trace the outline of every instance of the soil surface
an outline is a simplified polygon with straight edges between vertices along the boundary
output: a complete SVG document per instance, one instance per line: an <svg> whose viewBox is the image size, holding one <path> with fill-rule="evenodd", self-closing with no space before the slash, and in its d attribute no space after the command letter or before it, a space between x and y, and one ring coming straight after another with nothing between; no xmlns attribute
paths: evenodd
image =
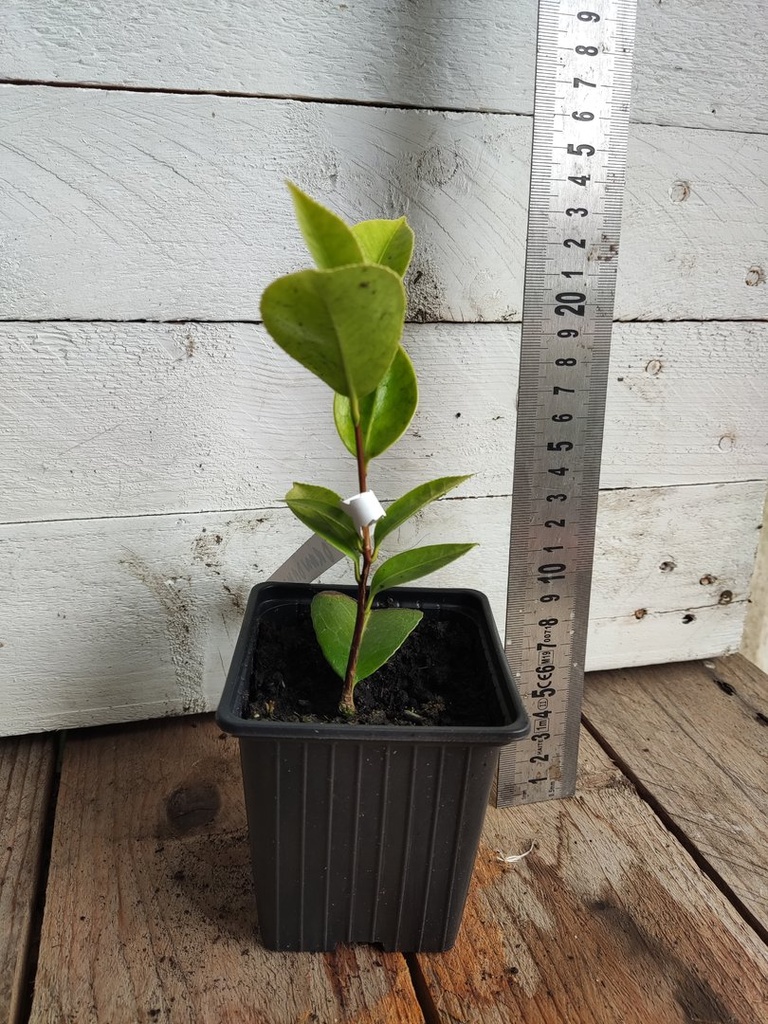
<svg viewBox="0 0 768 1024"><path fill-rule="evenodd" d="M249 717L286 722L331 723L350 721L368 725L400 725L485 726L499 723L498 702L488 669L486 654L470 620L460 613L442 613L439 618L428 612L390 661L355 687L356 718L349 720L338 713L342 682L325 660L314 633L308 605L284 615L280 608L268 612L260 622L250 694Z"/></svg>

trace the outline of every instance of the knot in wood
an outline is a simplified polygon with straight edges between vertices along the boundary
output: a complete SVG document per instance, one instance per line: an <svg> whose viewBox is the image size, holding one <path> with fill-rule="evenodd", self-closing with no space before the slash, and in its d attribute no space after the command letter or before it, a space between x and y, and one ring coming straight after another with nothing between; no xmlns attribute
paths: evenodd
<svg viewBox="0 0 768 1024"><path fill-rule="evenodd" d="M669 192L670 201L677 203L683 202L687 200L691 193L690 183L683 180L678 180L671 185Z"/></svg>

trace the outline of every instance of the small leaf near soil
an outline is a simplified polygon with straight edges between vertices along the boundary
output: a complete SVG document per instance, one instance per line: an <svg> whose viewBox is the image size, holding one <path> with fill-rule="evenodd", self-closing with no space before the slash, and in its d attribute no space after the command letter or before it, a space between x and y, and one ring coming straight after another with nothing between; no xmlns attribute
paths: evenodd
<svg viewBox="0 0 768 1024"><path fill-rule="evenodd" d="M343 679L345 675L355 626L357 605L353 598L331 591L316 595L313 599L311 609L313 625L325 658L339 677ZM370 676L396 652L421 620L423 613L415 609L387 608L373 610L369 613L362 639L355 680L357 682Z"/></svg>

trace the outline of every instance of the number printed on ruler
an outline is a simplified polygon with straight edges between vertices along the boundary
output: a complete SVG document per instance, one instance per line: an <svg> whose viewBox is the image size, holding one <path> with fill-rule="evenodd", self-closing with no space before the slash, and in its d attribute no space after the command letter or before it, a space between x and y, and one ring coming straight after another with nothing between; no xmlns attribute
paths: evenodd
<svg viewBox="0 0 768 1024"><path fill-rule="evenodd" d="M526 262L511 537L506 647L531 721L530 738L512 745L501 757L496 799L500 805L556 798L574 792L600 460L627 133L634 7L628 0L597 0L583 4L569 0L540 0L532 166Z"/></svg>
<svg viewBox="0 0 768 1024"><path fill-rule="evenodd" d="M532 725L527 786L546 788L546 796L555 796L563 775L562 757L554 757L552 737L562 737L564 707L555 698L565 689L557 675L571 675L575 608L569 597L569 577L575 570L579 537L576 531L581 479L576 469L585 443L584 422L579 415L584 394L589 391L591 360L588 328L595 306L590 282L597 277L601 239L591 226L601 219L607 145L599 103L601 46L605 50L606 29L595 30L602 17L594 10L578 10L558 26L559 62L569 73L557 82L552 130L550 193L550 219L541 285L545 293L537 324L543 349L550 358L549 372L541 375L549 393L537 397L550 425L540 437L547 454L539 499L538 524L538 557L531 562L536 599L528 609L530 636L536 641L524 653L522 680L526 674ZM547 614L530 622L531 614L538 615L536 605Z"/></svg>

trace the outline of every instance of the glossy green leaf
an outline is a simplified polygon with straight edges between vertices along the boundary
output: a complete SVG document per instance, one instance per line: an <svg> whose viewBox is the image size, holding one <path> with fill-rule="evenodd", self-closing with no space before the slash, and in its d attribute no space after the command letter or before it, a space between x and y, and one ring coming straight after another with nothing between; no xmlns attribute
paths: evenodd
<svg viewBox="0 0 768 1024"><path fill-rule="evenodd" d="M395 220L376 219L361 222L353 226L351 230L359 245L364 258L367 262L385 265L403 277L409 265L413 250L414 234L404 217Z"/></svg>
<svg viewBox="0 0 768 1024"><path fill-rule="evenodd" d="M339 495L329 489L309 484L295 483L285 497L287 505L300 521L354 561L357 561L360 550L360 539L349 516L340 506L341 499Z"/></svg>
<svg viewBox="0 0 768 1024"><path fill-rule="evenodd" d="M441 497L460 484L471 478L471 475L445 477L434 480L418 486L395 501L387 508L385 517L377 523L375 536L377 546L389 534L398 528L419 510L429 503Z"/></svg>
<svg viewBox="0 0 768 1024"><path fill-rule="evenodd" d="M356 682L368 677L389 660L416 627L423 617L423 613L417 609L394 608L384 608L371 611L364 631L356 676Z"/></svg>
<svg viewBox="0 0 768 1024"><path fill-rule="evenodd" d="M336 674L344 679L354 632L357 610L356 600L333 591L316 595L312 601L311 612L315 632L324 655ZM395 653L422 618L422 612L412 609L389 608L373 610L369 613L360 648L355 683L371 675Z"/></svg>
<svg viewBox="0 0 768 1024"><path fill-rule="evenodd" d="M405 290L399 277L386 267L363 264L322 271L309 270L279 278L267 287L261 299L261 315L267 329L276 342L291 356L340 394L360 398L374 391L386 373L398 349L405 313Z"/></svg>
<svg viewBox="0 0 768 1024"><path fill-rule="evenodd" d="M383 563L374 574L370 589L370 601L382 590L405 584L435 571L455 560L477 545L469 542L469 544L447 544L431 545L412 549L395 555Z"/></svg>
<svg viewBox="0 0 768 1024"><path fill-rule="evenodd" d="M311 603L311 615L316 636L326 659L334 671L340 678L344 679L349 658L357 611L357 605L353 598L332 591L316 594Z"/></svg>
<svg viewBox="0 0 768 1024"><path fill-rule="evenodd" d="M292 183L288 182L294 205L297 221L310 251L319 269L327 269L365 262L363 252L351 228L342 219L307 195Z"/></svg>
<svg viewBox="0 0 768 1024"><path fill-rule="evenodd" d="M390 367L375 391L361 400L359 404L362 433L366 463L381 454L400 438L410 424L418 403L418 384L411 360L403 348L399 347ZM356 454L355 432L349 399L337 394L334 399L334 417L338 433L346 447L352 454Z"/></svg>

